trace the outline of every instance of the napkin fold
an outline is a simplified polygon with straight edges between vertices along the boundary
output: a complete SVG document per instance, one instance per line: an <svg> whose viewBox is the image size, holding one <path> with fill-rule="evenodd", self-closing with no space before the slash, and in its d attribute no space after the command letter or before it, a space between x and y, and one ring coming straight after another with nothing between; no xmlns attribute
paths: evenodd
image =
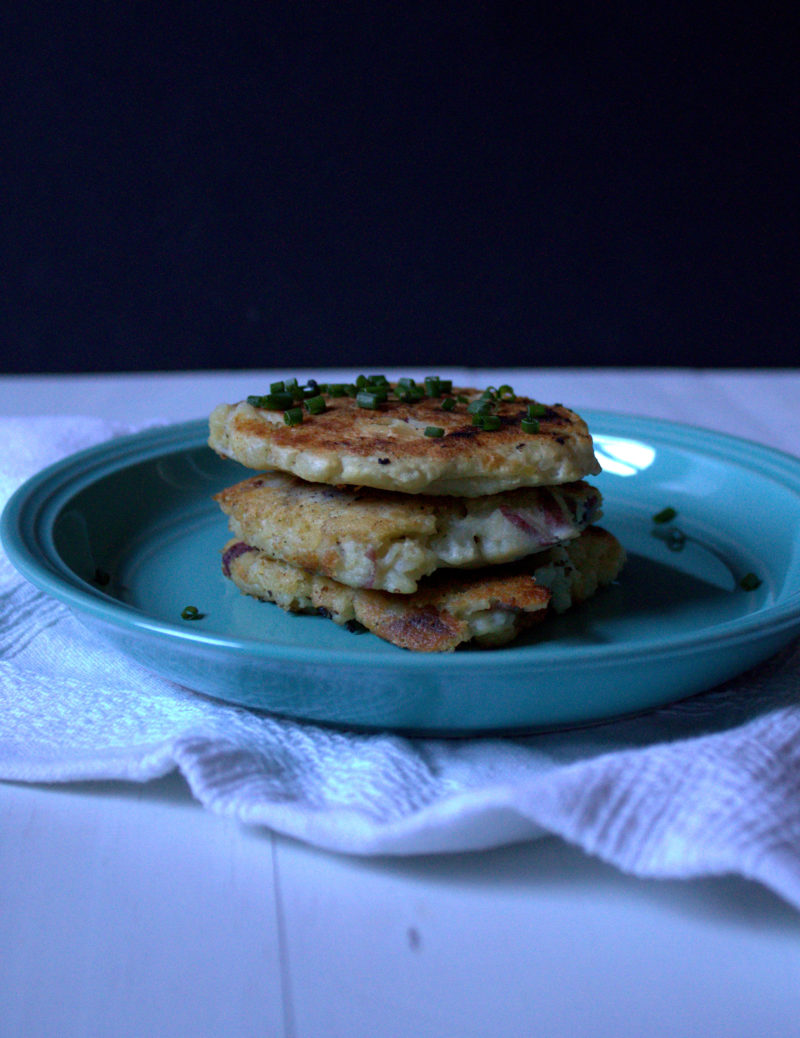
<svg viewBox="0 0 800 1038"><path fill-rule="evenodd" d="M179 769L198 800L211 810L342 853L399 855L485 848L553 833L631 874L646 877L690 877L735 873L760 881L800 909L800 642L752 671L708 693L642 716L579 730L514 738L418 739L389 734L352 733L283 719L210 700L162 679L96 640L66 608L22 580L3 553L0 557L0 779L55 783L91 779L146 781ZM128 430L98 419L41 417L0 420L0 505L27 476L60 457Z"/></svg>

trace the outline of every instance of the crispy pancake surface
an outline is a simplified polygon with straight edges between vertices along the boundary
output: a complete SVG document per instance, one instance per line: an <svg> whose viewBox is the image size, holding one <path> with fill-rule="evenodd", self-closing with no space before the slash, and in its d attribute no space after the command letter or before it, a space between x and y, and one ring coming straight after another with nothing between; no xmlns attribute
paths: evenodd
<svg viewBox="0 0 800 1038"><path fill-rule="evenodd" d="M475 567L505 563L577 537L586 526L600 518L601 492L581 481L557 487L522 488L480 498L398 494L382 490L308 483L286 473L272 471L250 478L217 494L215 499L228 516L230 529L237 539L266 552L272 557L354 587L375 588L405 594L415 591L420 579L442 567Z"/></svg>
<svg viewBox="0 0 800 1038"><path fill-rule="evenodd" d="M334 580L270 558L264 552L233 538L223 549L223 572L245 593L294 612L322 613L341 625L355 620L378 636L402 648L424 652L446 652L471 641L483 647L497 647L514 639L523 629L546 618L549 608L561 611L592 596L598 588L615 580L626 554L614 536L599 527L590 526L577 539L516 564L471 572L438 572L412 595L397 595L382 591L351 588Z"/></svg>
<svg viewBox="0 0 800 1038"><path fill-rule="evenodd" d="M585 421L562 405L544 406L523 397L495 399L490 407L500 426L489 431L474 423L468 407L482 396L477 389L453 389L454 409L444 409L442 397L425 397L412 404L396 397L392 386L388 398L372 409L363 408L353 396L327 397L321 414L303 414L301 424L287 425L281 410L270 410L247 401L219 405L210 416L209 445L219 454L255 469L278 469L314 483L343 484L416 494L480 496L524 486L552 485L573 482L600 471ZM538 408L537 431L524 431L522 423L532 403ZM439 436L425 435L431 427L443 432Z"/></svg>

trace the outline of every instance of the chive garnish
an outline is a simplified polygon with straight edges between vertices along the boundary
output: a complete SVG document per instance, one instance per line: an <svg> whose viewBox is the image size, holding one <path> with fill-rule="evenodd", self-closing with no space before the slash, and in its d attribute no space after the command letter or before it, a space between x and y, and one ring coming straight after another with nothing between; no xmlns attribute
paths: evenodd
<svg viewBox="0 0 800 1038"><path fill-rule="evenodd" d="M355 383L358 390L366 389L369 390L376 390L383 389L387 391L390 385L385 375L379 374L365 375L361 374L357 378Z"/></svg>
<svg viewBox="0 0 800 1038"><path fill-rule="evenodd" d="M305 400L305 404L310 414L322 414L326 409L326 405L324 397L321 395L316 395L310 397Z"/></svg>
<svg viewBox="0 0 800 1038"><path fill-rule="evenodd" d="M478 426L484 431L496 431L501 427L502 423L500 416L490 414L473 414L472 424Z"/></svg>
<svg viewBox="0 0 800 1038"><path fill-rule="evenodd" d="M381 401L380 394L370 390L360 390L356 396L356 402L358 406L367 409L377 410Z"/></svg>
<svg viewBox="0 0 800 1038"><path fill-rule="evenodd" d="M751 572L749 572L742 577L739 581L739 586L746 591L751 591L757 589L762 583L761 579Z"/></svg>
<svg viewBox="0 0 800 1038"><path fill-rule="evenodd" d="M443 379L438 376L426 376L424 381L425 383L425 391L429 397L439 397L452 391L452 380L448 379Z"/></svg>
<svg viewBox="0 0 800 1038"><path fill-rule="evenodd" d="M181 613L181 618L185 620L198 620L203 618L204 614L200 613L196 606L191 605L184 608Z"/></svg>
<svg viewBox="0 0 800 1038"><path fill-rule="evenodd" d="M445 431L442 427L434 426L427 426L424 431L424 435L428 437L435 438L439 438L444 437Z"/></svg>
<svg viewBox="0 0 800 1038"><path fill-rule="evenodd" d="M474 425L485 431L501 429L503 421L496 412L500 405L518 399L511 384L489 385L474 398L463 393L453 394L452 380L433 375L425 376L421 385L413 377L402 376L393 385L383 373L358 374L354 382L322 383L311 377L302 386L295 376L271 383L269 394L247 396L247 402L257 408L282 411L287 425L297 425L303 421L303 410L309 415L319 415L327 410L327 398L350 396L364 409L376 410L390 398L413 405L424 398L439 398L441 410L453 412L459 404L465 405ZM550 407L534 402L528 404L527 411L520 419L522 431L531 434L540 432L540 419L550 413ZM673 509L665 509L652 519L656 523L669 523L678 513ZM445 434L437 426L429 426L424 434L435 437Z"/></svg>
<svg viewBox="0 0 800 1038"><path fill-rule="evenodd" d="M678 513L673 507L669 506L652 516L652 521L657 524L662 524L670 522L677 517Z"/></svg>
<svg viewBox="0 0 800 1038"><path fill-rule="evenodd" d="M265 395L259 396L254 395L247 397L247 403L254 407L269 410L283 410L291 406L294 401L294 397L292 393L280 390Z"/></svg>
<svg viewBox="0 0 800 1038"><path fill-rule="evenodd" d="M424 397L425 393L424 389L420 386L414 384L397 388L396 393L398 399L402 402L412 404L419 402Z"/></svg>

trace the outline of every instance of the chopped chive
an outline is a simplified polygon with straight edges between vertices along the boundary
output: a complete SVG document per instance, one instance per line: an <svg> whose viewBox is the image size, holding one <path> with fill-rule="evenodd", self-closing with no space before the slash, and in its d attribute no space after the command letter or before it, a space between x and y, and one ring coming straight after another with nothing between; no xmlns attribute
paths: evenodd
<svg viewBox="0 0 800 1038"><path fill-rule="evenodd" d="M425 391L429 397L443 397L444 393L452 392L452 379L440 379L438 375L425 375Z"/></svg>
<svg viewBox="0 0 800 1038"><path fill-rule="evenodd" d="M424 431L424 435L428 437L435 438L439 438L444 437L445 431L442 427L434 426L427 426Z"/></svg>
<svg viewBox="0 0 800 1038"><path fill-rule="evenodd" d="M513 388L507 384L502 384L497 391L497 396L502 400L514 401L516 398Z"/></svg>
<svg viewBox="0 0 800 1038"><path fill-rule="evenodd" d="M501 428L502 422L499 416L491 414L477 414L473 416L473 424L478 426L485 431L495 431Z"/></svg>
<svg viewBox="0 0 800 1038"><path fill-rule="evenodd" d="M442 410L450 412L454 410L456 405L456 400L452 397L445 397L442 401L440 406Z"/></svg>
<svg viewBox="0 0 800 1038"><path fill-rule="evenodd" d="M204 614L200 613L196 606L191 605L184 608L181 613L181 618L185 620L198 620L203 618Z"/></svg>
<svg viewBox="0 0 800 1038"><path fill-rule="evenodd" d="M269 410L283 410L288 407L290 407L294 400L293 394L283 391L276 391L262 396L247 396L247 403L254 407Z"/></svg>
<svg viewBox="0 0 800 1038"><path fill-rule="evenodd" d="M284 421L287 426L295 426L301 424L303 421L303 413L301 407L295 407L286 410L284 413Z"/></svg>
<svg viewBox="0 0 800 1038"><path fill-rule="evenodd" d="M388 380L384 374L372 374L368 376L368 384L373 385L388 386L389 384Z"/></svg>
<svg viewBox="0 0 800 1038"><path fill-rule="evenodd" d="M677 511L672 507L667 507L652 516L652 521L657 524L662 524L670 522L677 517Z"/></svg>
<svg viewBox="0 0 800 1038"><path fill-rule="evenodd" d="M326 405L324 397L321 394L307 398L305 401L305 405L310 413L315 415L323 413L326 409Z"/></svg>
<svg viewBox="0 0 800 1038"><path fill-rule="evenodd" d="M548 409L546 405L534 402L529 404L527 412L529 418L541 418L547 413Z"/></svg>
<svg viewBox="0 0 800 1038"><path fill-rule="evenodd" d="M739 586L746 591L751 591L757 589L762 583L761 579L751 572L749 572L742 577L739 581Z"/></svg>
<svg viewBox="0 0 800 1038"><path fill-rule="evenodd" d="M414 378L406 377L401 377L398 381L397 386L405 388L409 388L414 387L416 383Z"/></svg>
<svg viewBox="0 0 800 1038"><path fill-rule="evenodd" d="M398 399L402 402L411 404L419 402L425 395L423 388L416 385L413 385L401 388L398 387L397 394Z"/></svg>
<svg viewBox="0 0 800 1038"><path fill-rule="evenodd" d="M347 386L343 383L329 383L324 387L324 391L330 396L334 398L338 398L347 395Z"/></svg>
<svg viewBox="0 0 800 1038"><path fill-rule="evenodd" d="M478 398L467 405L467 412L473 415L485 415L491 413L493 406L492 402L487 399Z"/></svg>
<svg viewBox="0 0 800 1038"><path fill-rule="evenodd" d="M458 394L456 397L457 402L462 403L468 403L469 399L466 395L462 394Z"/></svg>
<svg viewBox="0 0 800 1038"><path fill-rule="evenodd" d="M356 397L359 391L357 386L353 383L344 384L345 394L351 397Z"/></svg>
<svg viewBox="0 0 800 1038"><path fill-rule="evenodd" d="M380 394L376 392L367 390L360 390L356 396L356 402L358 406L367 409L377 410L381 401Z"/></svg>
<svg viewBox="0 0 800 1038"><path fill-rule="evenodd" d="M521 420L521 427L523 431L530 434L534 434L540 431L540 422L535 418L528 417Z"/></svg>
<svg viewBox="0 0 800 1038"><path fill-rule="evenodd" d="M283 392L285 389L285 383L282 379L281 381L277 381L270 384L270 392L272 393Z"/></svg>

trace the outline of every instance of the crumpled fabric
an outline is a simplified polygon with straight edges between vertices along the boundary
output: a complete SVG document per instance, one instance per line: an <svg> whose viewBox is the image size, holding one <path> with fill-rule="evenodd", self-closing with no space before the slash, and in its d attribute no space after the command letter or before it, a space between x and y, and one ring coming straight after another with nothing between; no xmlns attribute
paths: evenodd
<svg viewBox="0 0 800 1038"><path fill-rule="evenodd" d="M213 700L166 681L96 639L66 607L25 582L2 553L0 557L0 779L59 783L92 779L148 781L178 769L204 807L251 825L265 826L335 852L396 855L473 850L555 834L631 874L644 877L696 877L735 873L761 882L800 908L800 643L793 644L772 660L716 689L646 715L579 730L517 737L410 738L388 733L354 733L279 718ZM67 454L128 430L100 419L38 418L1 419L0 504L31 474Z"/></svg>

